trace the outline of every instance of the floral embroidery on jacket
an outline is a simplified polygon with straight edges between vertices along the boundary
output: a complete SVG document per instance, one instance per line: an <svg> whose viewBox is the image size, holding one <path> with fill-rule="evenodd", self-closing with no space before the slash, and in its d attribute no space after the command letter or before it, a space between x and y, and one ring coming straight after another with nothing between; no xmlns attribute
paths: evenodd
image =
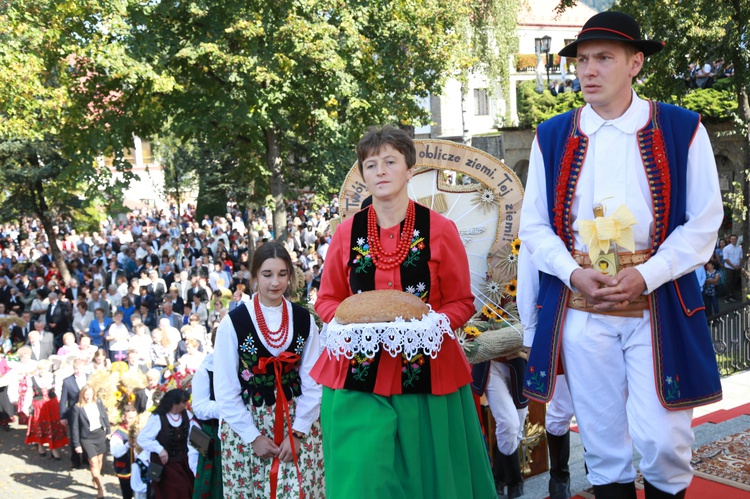
<svg viewBox="0 0 750 499"><path fill-rule="evenodd" d="M674 400L680 396L679 379L679 375L675 374L674 378L671 376L666 376L665 378L666 386L667 384L665 395L666 400Z"/></svg>
<svg viewBox="0 0 750 499"><path fill-rule="evenodd" d="M537 372L534 366L530 366L528 371L532 374L526 379L526 385L533 388L538 391L543 390L545 386L545 379L547 375L546 371L541 371Z"/></svg>
<svg viewBox="0 0 750 499"><path fill-rule="evenodd" d="M360 237L356 240L357 245L351 249L358 254L352 263L355 267L355 272L359 273L362 272L367 273L368 268L373 265L370 253L370 247L365 238Z"/></svg>
<svg viewBox="0 0 750 499"><path fill-rule="evenodd" d="M411 244L405 260L402 265L405 266L416 266L416 263L419 259L420 254L425 247L424 237L420 237L420 231L415 229L413 235Z"/></svg>
<svg viewBox="0 0 750 499"><path fill-rule="evenodd" d="M427 292L425 283L420 282L415 286L408 286L403 290L407 293L412 294L418 297L424 301L426 301L427 296Z"/></svg>

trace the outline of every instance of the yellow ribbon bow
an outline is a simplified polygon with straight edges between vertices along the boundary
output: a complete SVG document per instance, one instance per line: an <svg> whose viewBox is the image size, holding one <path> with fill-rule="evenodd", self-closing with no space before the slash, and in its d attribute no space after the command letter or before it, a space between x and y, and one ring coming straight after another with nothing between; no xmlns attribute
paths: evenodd
<svg viewBox="0 0 750 499"><path fill-rule="evenodd" d="M593 263L600 253L607 253L610 247L610 243L613 242L631 252L635 252L635 246L633 233L630 227L638 222L624 203L611 216L598 217L593 220L587 220L579 221L579 233L584 241L588 244L590 258Z"/></svg>

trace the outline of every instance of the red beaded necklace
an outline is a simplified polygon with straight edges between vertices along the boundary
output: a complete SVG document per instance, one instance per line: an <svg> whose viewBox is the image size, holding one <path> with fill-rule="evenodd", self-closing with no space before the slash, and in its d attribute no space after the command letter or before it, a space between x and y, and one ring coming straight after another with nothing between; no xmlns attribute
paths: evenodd
<svg viewBox="0 0 750 499"><path fill-rule="evenodd" d="M283 346L287 340L289 333L289 316L286 304L282 296L282 318L280 328L276 331L271 331L267 325L260 305L259 294L256 294L254 300L254 309L260 332L263 337L271 348L279 348Z"/></svg>
<svg viewBox="0 0 750 499"><path fill-rule="evenodd" d="M381 245L377 220L377 216L373 206L371 205L368 211L368 219L367 228L369 247L370 245L369 253L372 260L377 269L384 270L389 270L401 265L406 258L410 248L414 231L415 217L415 213L414 202L410 200L408 205L404 224L396 250L392 252L386 252Z"/></svg>

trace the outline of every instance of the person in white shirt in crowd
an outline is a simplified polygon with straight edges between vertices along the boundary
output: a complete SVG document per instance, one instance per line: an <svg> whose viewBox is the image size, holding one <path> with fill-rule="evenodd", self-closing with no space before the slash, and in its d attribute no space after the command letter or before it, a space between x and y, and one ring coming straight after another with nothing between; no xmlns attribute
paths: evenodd
<svg viewBox="0 0 750 499"><path fill-rule="evenodd" d="M94 319L94 314L88 310L88 304L83 301L76 303L75 310L73 316L73 322L72 324L73 330L79 338L84 334L88 334L90 324Z"/></svg>
<svg viewBox="0 0 750 499"><path fill-rule="evenodd" d="M105 295L105 299L109 305L110 315L121 305L122 296L117 292L117 285L109 285L107 288L107 294Z"/></svg>
<svg viewBox="0 0 750 499"><path fill-rule="evenodd" d="M91 338L86 334L82 334L78 342L78 348L77 357L83 359L88 364L92 361L94 356L97 351L97 347L91 344Z"/></svg>
<svg viewBox="0 0 750 499"><path fill-rule="evenodd" d="M200 351L199 352L200 342L194 338L187 338L185 342L187 353L180 357L179 362L178 370L183 373L195 373L203 361L206 354Z"/></svg>
<svg viewBox="0 0 750 499"><path fill-rule="evenodd" d="M123 318L123 311L117 310L114 314L114 320L107 330L105 338L107 342L110 361L114 362L126 360L131 335L127 326L122 322Z"/></svg>
<svg viewBox="0 0 750 499"><path fill-rule="evenodd" d="M726 303L738 301L740 299L741 283L742 255L742 247L738 243L738 239L736 235L731 235L729 244L724 247L722 255L724 262L726 277L726 288L727 296L725 300Z"/></svg>
<svg viewBox="0 0 750 499"><path fill-rule="evenodd" d="M129 350L136 350L138 357L141 362L150 364L151 360L150 351L151 349L152 339L147 327L141 323L138 324L133 327L134 334L129 338Z"/></svg>

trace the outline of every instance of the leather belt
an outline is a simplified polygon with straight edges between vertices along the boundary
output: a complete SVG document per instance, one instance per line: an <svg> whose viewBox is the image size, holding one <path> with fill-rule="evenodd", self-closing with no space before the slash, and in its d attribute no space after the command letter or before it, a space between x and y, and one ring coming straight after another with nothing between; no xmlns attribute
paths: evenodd
<svg viewBox="0 0 750 499"><path fill-rule="evenodd" d="M641 250L634 253L622 252L618 252L618 259L620 268L625 268L634 266L646 262L650 256L650 250ZM588 253L576 251L575 250L572 256L579 265L584 268L590 268L592 264Z"/></svg>
<svg viewBox="0 0 750 499"><path fill-rule="evenodd" d="M568 307L573 309L596 314L626 317L641 317L643 310L647 310L649 306L647 295L640 295L626 306L613 311L599 311L594 309L594 306L588 303L581 293L571 292L568 298ZM618 253L618 261L621 269L635 266L648 260L650 255L650 250L645 250L632 253ZM574 251L572 256L579 265L583 268L591 268L592 266L588 253Z"/></svg>

